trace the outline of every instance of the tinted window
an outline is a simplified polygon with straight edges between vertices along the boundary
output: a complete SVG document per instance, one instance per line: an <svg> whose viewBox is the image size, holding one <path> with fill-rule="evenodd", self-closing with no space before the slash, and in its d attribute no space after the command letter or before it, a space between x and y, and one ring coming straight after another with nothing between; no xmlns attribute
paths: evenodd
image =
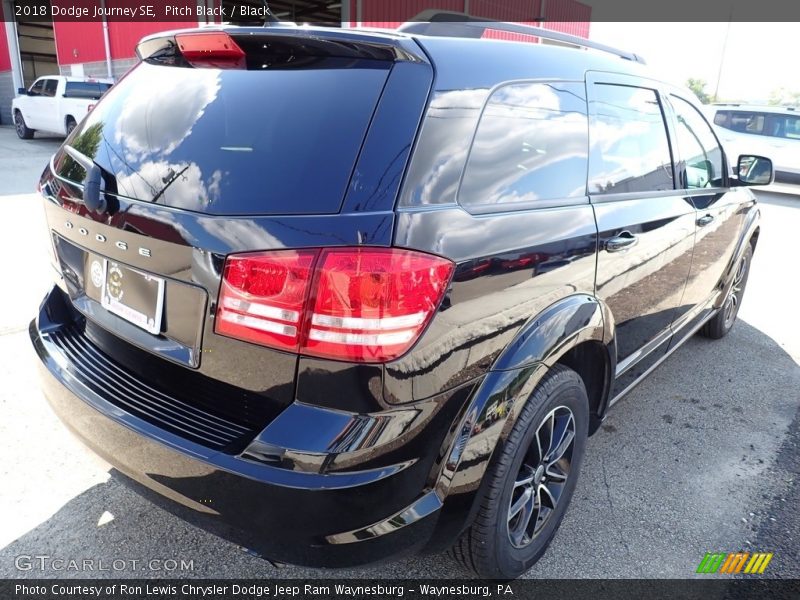
<svg viewBox="0 0 800 600"><path fill-rule="evenodd" d="M765 134L774 137L794 139L800 139L800 117L792 115L766 114Z"/></svg>
<svg viewBox="0 0 800 600"><path fill-rule="evenodd" d="M677 116L677 142L682 161L684 165L682 176L682 187L691 189L709 187L719 187L724 185L723 162L722 151L709 125L696 108L686 101L673 95L672 102Z"/></svg>
<svg viewBox="0 0 800 600"><path fill-rule="evenodd" d="M726 118L718 120L715 118L716 123L728 129L743 133L759 134L763 133L765 119L763 114L741 111L726 111Z"/></svg>
<svg viewBox="0 0 800 600"><path fill-rule="evenodd" d="M671 158L666 129L658 96L654 90L627 86L599 84L594 87L594 98L590 103L591 125L590 135L591 143L589 187L589 193L613 193L666 190L673 189Z"/></svg>
<svg viewBox="0 0 800 600"><path fill-rule="evenodd" d="M66 82L65 95L68 97L73 97L93 99L100 98L104 92L108 90L111 86L111 84L96 82Z"/></svg>
<svg viewBox="0 0 800 600"><path fill-rule="evenodd" d="M47 79L44 86L43 95L49 97L55 97L58 85L58 81L54 79Z"/></svg>
<svg viewBox="0 0 800 600"><path fill-rule="evenodd" d="M467 206L521 204L539 201L584 196L586 192L585 178L587 169L588 129L586 113L585 88L583 83L521 83L502 87L495 91L489 100L481 117L466 167L458 201Z"/></svg>
<svg viewBox="0 0 800 600"><path fill-rule="evenodd" d="M372 60L306 57L297 67L257 70L168 67L142 63L105 94L72 137L72 144L107 172L119 195L209 214L301 214L338 212L366 131L392 63ZM76 179L84 175L68 158L59 155L58 174Z"/></svg>
<svg viewBox="0 0 800 600"><path fill-rule="evenodd" d="M45 80L38 80L40 81L35 82L33 86L31 87L30 92L33 95L41 95L42 93L44 88L44 84Z"/></svg>

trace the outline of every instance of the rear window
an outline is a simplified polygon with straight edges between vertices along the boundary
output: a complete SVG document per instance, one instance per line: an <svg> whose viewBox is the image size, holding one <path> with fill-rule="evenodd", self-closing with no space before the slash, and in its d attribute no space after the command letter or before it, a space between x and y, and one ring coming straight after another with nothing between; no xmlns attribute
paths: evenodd
<svg viewBox="0 0 800 600"><path fill-rule="evenodd" d="M105 172L106 190L126 197L207 214L305 214L338 212L366 131L392 64L386 60L325 58L303 61L302 67L260 70L227 70L173 67L142 63L107 93L67 143L93 159ZM74 180L86 175L67 157L57 162L59 174Z"/></svg>
<svg viewBox="0 0 800 600"><path fill-rule="evenodd" d="M67 82L65 89L65 96L73 98L98 99L111 87L111 84L98 82Z"/></svg>

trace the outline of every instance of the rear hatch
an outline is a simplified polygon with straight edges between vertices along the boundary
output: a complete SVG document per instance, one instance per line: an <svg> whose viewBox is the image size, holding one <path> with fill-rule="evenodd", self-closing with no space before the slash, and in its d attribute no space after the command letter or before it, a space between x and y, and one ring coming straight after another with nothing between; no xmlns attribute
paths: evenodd
<svg viewBox="0 0 800 600"><path fill-rule="evenodd" d="M367 244L391 245L391 210L342 210L350 189L363 190L371 175L362 171L360 188L350 184L366 146L382 149L370 155L376 182L388 172L379 159L384 151L393 169L404 169L405 154L399 162L395 145L408 153L418 122L392 140L370 140L370 129L398 129L397 111L380 108L389 96L395 104L397 93L384 92L398 64L425 63L408 52L415 44L404 37L328 30L268 28L227 28L161 34L145 40L138 46L142 61L108 92L54 156L41 183L66 305L76 316L57 341L83 367L82 376L103 388L123 408L160 427L216 450L237 451L294 399L298 355L215 334L213 322L226 255L243 252ZM104 208L89 210L89 181L98 170ZM412 97L419 119L431 79L427 71Z"/></svg>
<svg viewBox="0 0 800 600"><path fill-rule="evenodd" d="M243 32L232 37L245 54L244 64L185 60L170 37L154 39L139 46L147 57L110 91L67 142L95 161L104 172L107 192L150 203L214 215L240 215L327 214L338 213L356 158L393 63L391 51L369 51L325 40ZM80 182L84 173L71 171L66 160L58 174ZM218 34L193 32L187 36L194 38Z"/></svg>

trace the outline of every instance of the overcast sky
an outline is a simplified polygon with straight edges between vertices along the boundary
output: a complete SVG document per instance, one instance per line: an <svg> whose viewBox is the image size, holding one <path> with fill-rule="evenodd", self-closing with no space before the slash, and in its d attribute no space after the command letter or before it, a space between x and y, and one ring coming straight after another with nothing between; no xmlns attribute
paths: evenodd
<svg viewBox="0 0 800 600"><path fill-rule="evenodd" d="M774 89L784 87L800 93L800 71L797 67L798 49L800 42L800 23L704 23L616 23L592 22L590 30L590 38L641 55L653 69L668 81L683 85L689 77L706 80L708 94L714 94L722 60L722 69L719 87L719 99L765 102ZM724 39L730 26L727 44ZM723 45L726 49L723 60Z"/></svg>

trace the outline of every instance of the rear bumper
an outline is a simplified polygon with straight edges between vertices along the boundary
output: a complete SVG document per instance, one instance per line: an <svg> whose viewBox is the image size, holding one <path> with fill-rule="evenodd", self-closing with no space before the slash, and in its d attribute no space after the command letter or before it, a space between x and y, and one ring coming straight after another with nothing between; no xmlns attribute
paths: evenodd
<svg viewBox="0 0 800 600"><path fill-rule="evenodd" d="M29 326L30 337L40 360L42 386L47 399L58 416L77 437L120 472L157 494L146 494L172 512L201 527L268 558L283 562L312 566L341 567L371 562L424 547L434 532L441 502L433 492L425 492L414 464L335 473L306 472L261 463L203 447L165 431L121 409L84 382L71 360L52 339L61 326L48 310L50 303L57 303L56 290L44 301L39 317ZM398 498L415 498L412 502L398 508Z"/></svg>

